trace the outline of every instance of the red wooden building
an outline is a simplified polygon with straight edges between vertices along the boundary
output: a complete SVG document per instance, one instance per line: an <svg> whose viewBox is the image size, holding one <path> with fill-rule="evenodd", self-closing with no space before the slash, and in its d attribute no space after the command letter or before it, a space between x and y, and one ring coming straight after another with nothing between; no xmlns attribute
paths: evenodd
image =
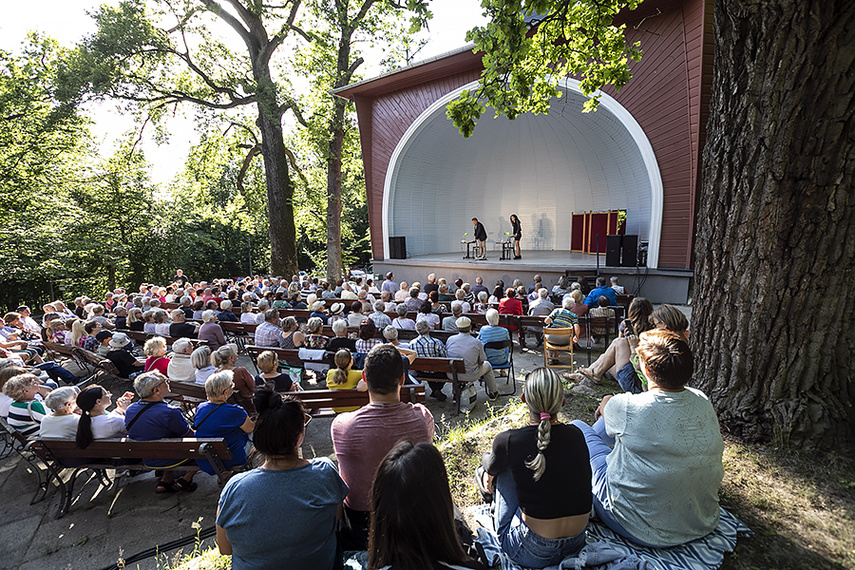
<svg viewBox="0 0 855 570"><path fill-rule="evenodd" d="M626 286L659 301L685 302L691 276L694 228L712 73L712 0L646 0L639 9L626 15L628 41L641 41L643 60L632 65L633 79L618 93L606 90L597 113L580 113L583 98L574 80L563 81L563 96L554 100L549 115L523 115L512 121L485 112L472 137L464 139L445 116L445 106L463 90L473 86L481 71L480 57L466 47L335 91L355 102L363 152L375 272L394 270L398 278L423 279L426 268L439 268L445 277L515 277L535 272L557 275L567 269L585 270L595 267L594 256L572 252L573 213L626 211L625 231L647 245L647 269L606 269L607 273L623 275ZM500 262L496 252L486 264L461 260L461 239L471 239L473 215L486 224L491 245L507 238L509 214L516 212L523 224L523 260ZM395 259L394 250L404 240L407 259ZM605 251L605 236L596 236L600 251Z"/></svg>

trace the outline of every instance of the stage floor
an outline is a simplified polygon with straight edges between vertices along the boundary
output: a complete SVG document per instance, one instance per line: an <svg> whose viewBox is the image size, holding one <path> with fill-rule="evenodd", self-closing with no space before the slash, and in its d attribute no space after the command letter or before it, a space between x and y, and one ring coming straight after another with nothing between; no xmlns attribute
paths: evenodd
<svg viewBox="0 0 855 570"><path fill-rule="evenodd" d="M383 264L395 264L399 263L408 265L431 264L440 264L447 267L457 267L469 270L478 267L489 270L507 270L513 267L522 272L539 271L546 268L562 272L566 269L571 269L581 271L597 271L597 256L565 251L522 251L522 259L517 260L511 259L501 260L501 251L491 251L487 250L487 260L464 259L465 252L451 252L417 256L411 257L404 260L386 259ZM605 267L605 254L601 253L599 259L601 269Z"/></svg>

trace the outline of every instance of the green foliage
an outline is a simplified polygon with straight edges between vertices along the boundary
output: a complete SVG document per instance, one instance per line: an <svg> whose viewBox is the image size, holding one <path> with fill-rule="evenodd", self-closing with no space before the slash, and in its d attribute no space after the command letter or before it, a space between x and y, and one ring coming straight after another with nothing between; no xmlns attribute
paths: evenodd
<svg viewBox="0 0 855 570"><path fill-rule="evenodd" d="M482 7L491 21L484 27L475 28L467 34L467 40L475 42L477 52L483 52L482 61L484 66L477 91L465 91L459 98L448 105L447 115L466 138L472 135L477 121L488 107L512 120L521 113L548 113L551 98L560 96L558 82L562 77L574 76L579 78L582 92L591 97L584 105L584 112L595 110L599 101L596 91L607 85L612 85L618 90L632 78L628 63L641 58L640 44L626 45L624 25L616 26L613 22L615 15L623 9L636 9L641 0L482 0Z"/></svg>

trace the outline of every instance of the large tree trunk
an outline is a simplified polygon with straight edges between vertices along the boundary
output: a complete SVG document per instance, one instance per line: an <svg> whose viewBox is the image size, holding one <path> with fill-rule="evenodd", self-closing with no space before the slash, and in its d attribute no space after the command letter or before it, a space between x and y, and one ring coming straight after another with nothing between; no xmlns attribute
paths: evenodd
<svg viewBox="0 0 855 570"><path fill-rule="evenodd" d="M281 123L281 113L278 108L274 85L270 78L269 68L255 71L259 87L258 102L259 115L257 122L261 132L261 151L264 163L268 202L269 232L271 247L271 260L270 273L275 276L289 276L297 273L299 269L296 248L296 231L294 221L293 196L293 186L290 178Z"/></svg>
<svg viewBox="0 0 855 570"><path fill-rule="evenodd" d="M341 214L342 210L341 194L342 190L342 156L344 136L343 125L347 101L335 97L333 115L330 126L330 139L327 158L327 278L331 284L342 276Z"/></svg>
<svg viewBox="0 0 855 570"><path fill-rule="evenodd" d="M343 267L342 260L341 231L342 155L344 140L344 121L347 101L333 96L333 111L328 128L330 136L327 152L327 279L332 283L342 276ZM354 28L343 23L338 47L336 77L334 88L342 87L348 84L356 67L361 64L361 58L355 62L351 62L351 39ZM338 16L342 22L347 19L347 2L340 9L344 12Z"/></svg>
<svg viewBox="0 0 855 570"><path fill-rule="evenodd" d="M710 396L724 428L745 438L840 449L852 444L855 385L855 190L855 3L850 0L717 0L715 12L715 65L708 136L704 151L703 188L698 218L692 342L696 355L696 384Z"/></svg>

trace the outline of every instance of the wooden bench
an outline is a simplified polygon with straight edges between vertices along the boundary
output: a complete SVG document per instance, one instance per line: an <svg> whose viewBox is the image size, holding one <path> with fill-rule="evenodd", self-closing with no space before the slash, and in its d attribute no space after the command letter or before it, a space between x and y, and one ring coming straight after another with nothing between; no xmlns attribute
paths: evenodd
<svg viewBox="0 0 855 570"><path fill-rule="evenodd" d="M460 413L461 400L460 396L463 385L469 382L459 380L458 375L466 373L464 361L461 359L434 357L417 357L409 366L410 373L418 380L422 382L452 382L452 387L453 397L456 402L456 414ZM447 374L451 374L452 378L432 377L428 377L417 374L420 372L426 372Z"/></svg>
<svg viewBox="0 0 855 570"><path fill-rule="evenodd" d="M333 417L337 414L332 408L355 407L361 407L369 403L368 393L354 390L307 390L283 393L283 394L294 397L302 402L312 416L320 418L327 417ZM402 402L419 403L425 402L425 386L408 384L401 387L400 396Z"/></svg>
<svg viewBox="0 0 855 570"><path fill-rule="evenodd" d="M143 459L190 460L177 468L183 471L193 471L198 470L195 460L207 460L211 465L221 485L225 483L230 473L223 465L222 460L231 459L231 452L223 438L199 438L165 439L149 441L136 441L128 438L95 440L85 449L79 449L73 439L52 439L46 438L30 442L28 448L42 459L47 469L44 492L53 480L58 485L61 498L56 518L60 518L69 511L72 503L74 486L77 478L85 470L93 471L104 488L114 483L107 476L106 470L119 468L140 469L144 467L137 461ZM66 482L62 476L64 470L73 470L71 475Z"/></svg>
<svg viewBox="0 0 855 570"><path fill-rule="evenodd" d="M255 331L258 325L245 323L224 321L219 323L223 330L227 340L234 343L238 348L238 352L242 354L246 354L246 347L254 337Z"/></svg>

